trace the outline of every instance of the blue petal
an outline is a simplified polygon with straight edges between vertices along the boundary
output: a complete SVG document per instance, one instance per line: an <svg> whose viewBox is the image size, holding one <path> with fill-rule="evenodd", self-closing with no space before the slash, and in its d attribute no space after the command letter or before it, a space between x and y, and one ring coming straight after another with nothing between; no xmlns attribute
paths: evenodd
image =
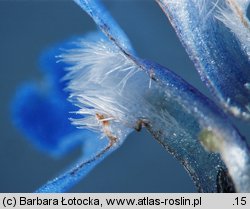
<svg viewBox="0 0 250 209"><path fill-rule="evenodd" d="M73 0L84 10L85 10L100 28L104 33L122 49L126 51L130 51L130 53L134 53L133 47L131 45L129 40L124 32L112 17L108 11L103 6L98 0Z"/></svg>
<svg viewBox="0 0 250 209"><path fill-rule="evenodd" d="M229 121L224 113L209 99L168 69L150 61L142 60L138 60L139 65L149 73L153 74L153 78L158 82L166 93L165 101L160 108L166 108L170 115L174 117L177 122L178 126L182 128L187 135L180 134L180 130L172 130L168 135L164 135L156 128L162 124L155 125L155 127L151 126L149 130L161 144L183 164L193 179L199 191L206 192L216 192L220 191L221 187L218 182L221 177L235 187L230 191L246 192L250 192L250 155L249 148L245 140L234 126ZM204 145L203 140L206 140L213 144ZM223 192L228 192L222 187ZM215 144L216 149L212 148ZM220 156L216 155L217 152Z"/></svg>
<svg viewBox="0 0 250 209"><path fill-rule="evenodd" d="M82 144L85 133L85 131L77 129L76 127L71 124L68 118L72 117L71 112L76 110L76 107L67 101L68 93L63 89L66 87L66 83L62 82L62 78L65 74L65 64L58 62L57 56L64 50L72 47L72 41L60 44L45 51L41 57L40 62L41 70L44 74L44 81L39 85L34 82L27 83L20 86L12 103L12 114L15 125L26 135L29 140L41 150L55 156L60 156L69 151L76 146Z"/></svg>
<svg viewBox="0 0 250 209"><path fill-rule="evenodd" d="M219 104L234 116L249 120L250 118L250 91L247 84L250 82L250 60L242 48L236 36L221 22L216 17L218 14L218 8L222 8L225 6L223 1L198 1L186 0L182 1L170 0L158 0L159 5L168 16L180 39L187 51L190 57L194 63L202 79L217 99Z"/></svg>
<svg viewBox="0 0 250 209"><path fill-rule="evenodd" d="M29 140L39 148L45 152L48 152L53 155L61 155L82 142L83 131L80 131L70 124L70 121L68 120L70 108L67 102L54 95L50 95L47 91L39 87L33 83L28 83L20 87L13 102L12 107L12 113L14 122L17 127L23 131Z"/></svg>
<svg viewBox="0 0 250 209"><path fill-rule="evenodd" d="M37 190L36 193L52 193L65 192L67 191L84 177L99 163L106 157L119 147L120 146L117 146L113 147L101 155L102 156L97 157L98 155L101 151L98 151L98 147L102 147L101 149L99 148L99 150L103 150L102 148L107 146L108 145L108 141L107 139L100 141L99 142L99 137L94 136L96 135L91 136L91 133L88 137L92 139L87 141L96 141L97 138L99 146L95 146L98 144L92 143L92 145L88 146L88 150L92 155L92 157L85 157L78 160L77 163L61 175L54 179L55 180L50 181ZM92 148L89 147L91 146Z"/></svg>

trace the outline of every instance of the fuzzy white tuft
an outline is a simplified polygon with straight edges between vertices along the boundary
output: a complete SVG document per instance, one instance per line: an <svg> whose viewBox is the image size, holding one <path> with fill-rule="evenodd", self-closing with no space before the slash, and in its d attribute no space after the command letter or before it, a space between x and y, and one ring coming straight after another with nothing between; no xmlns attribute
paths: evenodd
<svg viewBox="0 0 250 209"><path fill-rule="evenodd" d="M127 57L115 46L109 41L100 37L93 40L83 39L76 43L77 48L68 51L60 56L62 61L71 65L67 69L68 72L64 79L68 80L68 86L67 90L70 91L70 100L80 108L76 113L82 116L78 119L72 119L73 123L79 127L101 132L112 140L121 141L134 129L138 130L149 121L152 126L154 125L158 130L162 130L166 136L169 135L171 139L180 136L178 135L187 136L184 138L189 139L188 134L181 128L176 120L172 117L164 106L167 102L166 93L160 89L155 81L151 81L148 75L143 71L132 61Z"/></svg>
<svg viewBox="0 0 250 209"><path fill-rule="evenodd" d="M145 102L143 97L148 89L149 77L137 67L132 61L125 57L119 49L111 43L103 38L96 38L91 40L87 39L79 40L76 44L76 48L68 51L60 56L62 61L71 65L66 69L68 72L64 78L68 82L68 86L67 90L70 91L70 100L80 108L76 113L84 117L77 119L72 119L73 123L79 127L103 132L103 136L113 137L119 139L123 139L136 127L137 121L144 116L141 106Z"/></svg>
<svg viewBox="0 0 250 209"><path fill-rule="evenodd" d="M218 8L219 11L217 16L215 17L225 24L226 28L227 27L233 32L240 42L243 49L246 53L250 60L250 24L248 19L246 16L247 9L249 5L250 1L250 0L225 0L225 5L222 7Z"/></svg>

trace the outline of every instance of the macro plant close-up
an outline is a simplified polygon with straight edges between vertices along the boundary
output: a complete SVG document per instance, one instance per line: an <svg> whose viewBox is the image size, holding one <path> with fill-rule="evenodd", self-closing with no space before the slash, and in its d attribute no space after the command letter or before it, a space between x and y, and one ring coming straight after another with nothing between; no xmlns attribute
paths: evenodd
<svg viewBox="0 0 250 209"><path fill-rule="evenodd" d="M14 191L46 193L75 191L88 192L209 192L217 193L238 192L250 192L250 151L249 147L250 97L250 43L249 0L150 0L122 1L75 0L73 1L0 1L1 31L3 35L1 56L3 80L2 91L6 88L2 120L2 157L1 166L4 171L1 177L2 192ZM17 17L9 17L11 9ZM5 74L4 68L10 71Z"/></svg>

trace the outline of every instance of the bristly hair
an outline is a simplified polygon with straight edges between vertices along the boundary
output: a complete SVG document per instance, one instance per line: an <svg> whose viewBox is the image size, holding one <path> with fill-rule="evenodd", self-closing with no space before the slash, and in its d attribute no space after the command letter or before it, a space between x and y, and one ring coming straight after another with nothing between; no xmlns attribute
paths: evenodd
<svg viewBox="0 0 250 209"><path fill-rule="evenodd" d="M217 5L218 5L220 0L192 0L194 1L200 16L199 17L203 22L207 20L207 18L209 18L213 14L216 9Z"/></svg>
<svg viewBox="0 0 250 209"><path fill-rule="evenodd" d="M174 132L179 134L186 135L186 139L190 137L188 133L182 129L176 120L171 116L166 108L161 103L166 100L166 92L160 88L156 82L150 80L149 76L145 72L141 70L139 66L125 56L120 49L111 42L100 35L89 38L80 39L76 44L76 48L69 50L60 56L60 60L69 64L71 66L66 69L68 72L64 78L68 83L67 89L70 93L69 100L80 109L75 113L82 117L71 119L73 124L81 128L87 128L99 132L103 132L102 136L106 136L113 141L118 142L124 140L128 134L134 130L140 130L141 126L148 122L152 124L161 124L166 128L159 127L166 135L170 135Z"/></svg>
<svg viewBox="0 0 250 209"><path fill-rule="evenodd" d="M218 19L225 24L225 26L229 28L235 35L238 39L243 49L247 55L250 60L250 24L248 19L246 15L248 6L249 6L250 2L250 0L225 0L225 5L221 7L218 7L218 11L219 11L216 17Z"/></svg>
<svg viewBox="0 0 250 209"><path fill-rule="evenodd" d="M143 72L116 47L109 41L99 34L93 35L75 42L76 48L67 51L60 56L60 61L66 62L71 66L66 69L68 72L63 79L68 81L68 85L67 89L70 93L70 101L79 107L79 111L75 112L83 117L76 119L71 119L73 124L81 128L85 128L97 131L102 131L104 136L114 139L124 139L136 126L138 120L144 116L147 112L142 112L141 104L146 104L143 97L148 89L149 77Z"/></svg>

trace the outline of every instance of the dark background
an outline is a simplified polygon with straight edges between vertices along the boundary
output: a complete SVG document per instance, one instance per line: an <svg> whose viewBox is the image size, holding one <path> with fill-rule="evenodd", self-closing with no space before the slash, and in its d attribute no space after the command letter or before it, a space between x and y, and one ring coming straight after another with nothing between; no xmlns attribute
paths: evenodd
<svg viewBox="0 0 250 209"><path fill-rule="evenodd" d="M1 130L0 147L0 192L32 192L47 181L57 175L80 155L80 148L61 159L53 159L35 149L12 124L10 116L10 103L19 84L31 80L41 80L43 75L39 72L38 60L41 52L51 45L68 39L73 36L96 30L96 26L92 21L79 7L69 0L53 0L49 1L37 0L30 1L16 0L0 0L0 68L1 72L0 93L0 126ZM187 173L145 130L140 133L132 133L123 146L97 166L90 174L71 190L71 192L194 192L195 189ZM165 16L157 4L150 0L110 0L105 2L106 5L127 34L138 53L141 57L150 59L170 68L198 88L204 93L210 96L200 79L192 64ZM249 140L250 136L247 125L242 122L235 120L236 125Z"/></svg>

